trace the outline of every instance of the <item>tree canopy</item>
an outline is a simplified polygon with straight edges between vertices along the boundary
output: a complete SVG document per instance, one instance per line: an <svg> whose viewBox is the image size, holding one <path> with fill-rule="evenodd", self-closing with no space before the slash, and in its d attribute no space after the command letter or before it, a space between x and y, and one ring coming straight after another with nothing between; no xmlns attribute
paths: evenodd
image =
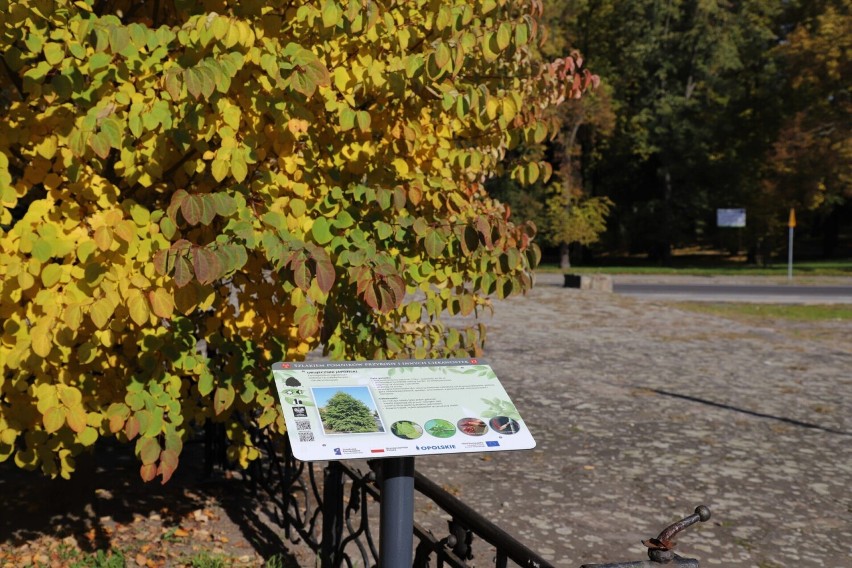
<svg viewBox="0 0 852 568"><path fill-rule="evenodd" d="M525 178L548 173L541 161L503 162L508 151L524 141L542 141L548 134L547 109L565 100L579 97L595 80L573 55L546 61L537 56L541 2L514 0L395 1L335 0L273 2L253 0L0 0L0 204L0 460L66 477L74 470L74 456L106 435L134 443L144 480L173 475L185 437L208 419L226 423L230 457L244 464L258 456L245 425L285 431L270 387L271 362L298 359L317 347L336 359L448 356L479 353L486 334L476 318L491 300L527 291L539 254L530 225L512 223L507 208L484 193L483 182L504 167ZM465 316L464 327L444 325L445 315Z"/></svg>

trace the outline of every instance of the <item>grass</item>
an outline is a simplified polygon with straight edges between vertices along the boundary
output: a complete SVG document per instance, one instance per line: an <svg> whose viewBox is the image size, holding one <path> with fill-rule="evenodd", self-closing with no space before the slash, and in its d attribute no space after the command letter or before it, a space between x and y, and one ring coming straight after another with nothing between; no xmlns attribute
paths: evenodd
<svg viewBox="0 0 852 568"><path fill-rule="evenodd" d="M677 304L678 308L730 318L759 319L780 319L796 321L852 321L852 306L844 305L808 305L720 303L682 302Z"/></svg>
<svg viewBox="0 0 852 568"><path fill-rule="evenodd" d="M570 273L585 274L591 273L614 274L644 274L710 276L770 276L787 277L787 262L766 266L747 265L744 261L734 261L718 256L704 257L696 255L674 256L671 266L659 266L635 259L625 259L598 266L575 266L570 269ZM852 259L840 260L812 261L794 262L793 269L794 276L852 276ZM557 264L542 264L536 269L542 272L563 272Z"/></svg>

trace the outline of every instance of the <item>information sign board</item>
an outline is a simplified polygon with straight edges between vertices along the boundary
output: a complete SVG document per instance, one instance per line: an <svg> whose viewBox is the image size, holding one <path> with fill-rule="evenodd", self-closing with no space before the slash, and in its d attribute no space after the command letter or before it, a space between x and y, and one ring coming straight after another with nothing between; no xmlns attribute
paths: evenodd
<svg viewBox="0 0 852 568"><path fill-rule="evenodd" d="M741 228L746 226L746 209L717 209L717 227L728 227Z"/></svg>
<svg viewBox="0 0 852 568"><path fill-rule="evenodd" d="M353 362L284 362L273 365L273 373L294 456L303 461L318 461L529 449L535 447L535 441L491 367L478 359L443 359Z"/></svg>

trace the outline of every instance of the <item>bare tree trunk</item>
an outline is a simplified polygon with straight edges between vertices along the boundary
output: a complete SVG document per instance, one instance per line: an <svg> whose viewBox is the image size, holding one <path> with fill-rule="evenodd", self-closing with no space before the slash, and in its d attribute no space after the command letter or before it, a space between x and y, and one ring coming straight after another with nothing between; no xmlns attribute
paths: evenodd
<svg viewBox="0 0 852 568"><path fill-rule="evenodd" d="M567 273L567 272L571 267L570 260L569 247L569 243L560 243L560 267L563 273Z"/></svg>

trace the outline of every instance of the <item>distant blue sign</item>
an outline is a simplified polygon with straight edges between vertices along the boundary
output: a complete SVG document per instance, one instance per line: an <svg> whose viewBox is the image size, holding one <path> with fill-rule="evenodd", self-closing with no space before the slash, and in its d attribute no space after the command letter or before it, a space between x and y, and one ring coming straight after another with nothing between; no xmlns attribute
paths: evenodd
<svg viewBox="0 0 852 568"><path fill-rule="evenodd" d="M746 209L717 209L717 227L736 227L738 228L746 226Z"/></svg>

